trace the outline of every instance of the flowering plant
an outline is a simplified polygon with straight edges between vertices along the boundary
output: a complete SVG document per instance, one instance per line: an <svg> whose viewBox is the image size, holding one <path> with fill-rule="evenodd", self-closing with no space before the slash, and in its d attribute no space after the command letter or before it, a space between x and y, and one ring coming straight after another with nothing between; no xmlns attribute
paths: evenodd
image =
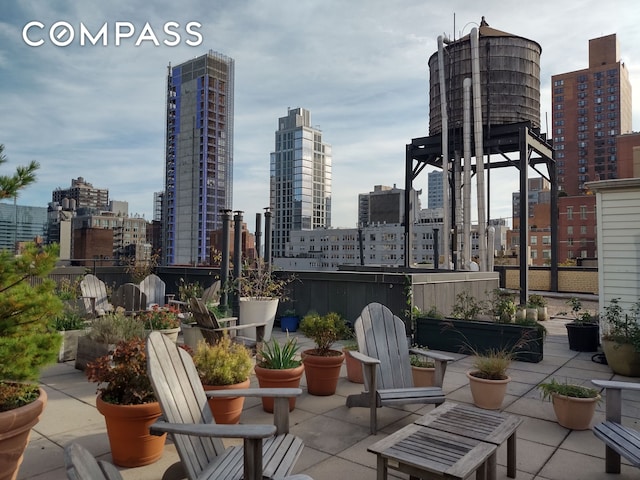
<svg viewBox="0 0 640 480"><path fill-rule="evenodd" d="M154 305L151 310L142 313L141 318L146 329L151 330L172 329L180 326L179 310L173 306L167 306L161 307Z"/></svg>

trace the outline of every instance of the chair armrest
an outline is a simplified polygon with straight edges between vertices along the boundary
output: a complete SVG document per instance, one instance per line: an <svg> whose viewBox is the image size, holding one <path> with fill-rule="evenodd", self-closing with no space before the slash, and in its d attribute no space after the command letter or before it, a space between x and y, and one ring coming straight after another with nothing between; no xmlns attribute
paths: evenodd
<svg viewBox="0 0 640 480"><path fill-rule="evenodd" d="M449 356L444 354L416 348L412 348L408 351L413 354L425 356L432 359L436 361L450 362L455 360L455 358Z"/></svg>
<svg viewBox="0 0 640 480"><path fill-rule="evenodd" d="M208 398L219 397L235 397L239 396L248 397L261 397L284 398L298 397L302 394L302 390L299 388L249 388L247 389L237 389L205 391L205 393Z"/></svg>
<svg viewBox="0 0 640 480"><path fill-rule="evenodd" d="M640 391L640 383L598 380L595 379L590 381L597 386L606 389L606 403L605 408L606 416L606 420L618 423L621 423L622 411L622 390L633 390Z"/></svg>
<svg viewBox="0 0 640 480"><path fill-rule="evenodd" d="M211 424L182 424L170 423L162 420L158 420L150 426L150 432L155 435L164 433L181 434L193 436L231 438L251 438L258 439L267 438L273 436L276 432L276 425L243 425L239 424L233 425Z"/></svg>
<svg viewBox="0 0 640 480"><path fill-rule="evenodd" d="M380 360L363 354L360 352L353 350L349 350L348 353L349 354L355 359L360 362L366 365L378 365L381 363Z"/></svg>
<svg viewBox="0 0 640 480"><path fill-rule="evenodd" d="M609 389L632 390L640 391L640 383L630 382L609 381L603 380L598 380L594 379L590 381L595 385L599 387Z"/></svg>

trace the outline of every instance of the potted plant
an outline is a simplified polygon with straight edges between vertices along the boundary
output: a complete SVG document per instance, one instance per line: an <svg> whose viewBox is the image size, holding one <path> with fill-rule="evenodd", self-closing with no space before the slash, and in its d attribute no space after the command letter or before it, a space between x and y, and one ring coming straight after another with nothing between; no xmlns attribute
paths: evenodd
<svg viewBox="0 0 640 480"><path fill-rule="evenodd" d="M78 338L86 333L85 329L87 322L78 312L69 308L65 308L63 312L54 318L53 326L59 333L62 338L58 356L58 362L64 362L76 359L77 352Z"/></svg>
<svg viewBox="0 0 640 480"><path fill-rule="evenodd" d="M453 306L452 313L452 317L456 319L467 320L475 320L485 309L484 303L480 301L466 291L462 291L456 296L456 300Z"/></svg>
<svg viewBox="0 0 640 480"><path fill-rule="evenodd" d="M225 390L250 388L250 374L253 366L250 351L242 344L234 343L228 335L224 335L215 345L210 345L203 340L199 343L193 355L193 360L205 390ZM244 403L244 396L225 397L209 398L208 402L216 422L220 424L235 424L239 422Z"/></svg>
<svg viewBox="0 0 640 480"><path fill-rule="evenodd" d="M342 346L342 350L345 356L345 362L348 382L349 381L353 383L363 384L364 382L363 368L361 362L352 357L349 352L358 350L358 346L356 340L350 340Z"/></svg>
<svg viewBox="0 0 640 480"><path fill-rule="evenodd" d="M113 462L117 465L125 467L134 467L146 465L157 461L162 455L167 434L159 436L149 434L149 428L161 415L161 408L156 399L147 371L145 342L141 337L118 342L113 352L87 364L85 371L88 381L98 383L96 406L98 410L105 418Z"/></svg>
<svg viewBox="0 0 640 480"><path fill-rule="evenodd" d="M296 332L298 328L300 319L293 308L285 310L280 318L281 331L286 332Z"/></svg>
<svg viewBox="0 0 640 480"><path fill-rule="evenodd" d="M175 342L177 342L181 322L179 317L180 311L176 307L169 305L161 307L157 305L153 305L150 310L141 313L138 318L143 322L144 327L147 332L157 330L166 335Z"/></svg>
<svg viewBox="0 0 640 480"><path fill-rule="evenodd" d="M275 338L268 342L263 343L262 347L256 355L256 360L255 373L261 388L298 388L304 371L304 366L298 355L298 347L296 338L287 336L285 343L281 346ZM263 408L266 412L273 413L274 407L274 399L271 397L262 397L262 402ZM296 397L289 398L289 410L293 412L296 402Z"/></svg>
<svg viewBox="0 0 640 480"><path fill-rule="evenodd" d="M496 322L505 323L510 323L514 322L516 313L516 304L514 300L514 294L498 289L497 289L492 292L491 303L491 312Z"/></svg>
<svg viewBox="0 0 640 480"><path fill-rule="evenodd" d="M594 352L598 350L599 340L599 328L597 316L593 316L588 312L582 310L582 302L576 297L572 297L566 302L571 308L572 321L566 324L567 334L570 350L582 352ZM560 312L560 315L566 315L566 312Z"/></svg>
<svg viewBox="0 0 640 480"><path fill-rule="evenodd" d="M0 472L8 478L16 478L30 435L31 428L38 422L47 402L46 392L37 383L42 368L57 360L62 337L51 326L51 319L59 315L62 309L62 302L55 294L55 283L47 278L48 273L53 269L57 260L57 246L43 246L30 243L17 256L8 250L0 251L0 453ZM0 177L0 193L5 192L6 177ZM37 277L38 281L32 284L30 280ZM2 148L0 144L0 160L2 160Z"/></svg>
<svg viewBox="0 0 640 480"><path fill-rule="evenodd" d="M619 303L620 298L613 298L603 311L603 327L602 346L608 364L616 374L632 377L640 377L640 300L634 303L628 311L624 312L622 307Z"/></svg>
<svg viewBox="0 0 640 480"><path fill-rule="evenodd" d="M507 370L511 363L514 354L509 350L502 349L500 350L492 350L479 354L475 352L475 357L473 361L473 367L471 371L467 372L474 404L480 408L496 410L501 408L506 392L507 385L511 380L507 373Z"/></svg>
<svg viewBox="0 0 640 480"><path fill-rule="evenodd" d="M428 357L414 353L410 353L409 357L411 368L414 387L430 387L435 385L434 381L435 375L435 363ZM429 349L424 346L415 345L411 348L425 351Z"/></svg>
<svg viewBox="0 0 640 480"><path fill-rule="evenodd" d="M564 427L575 430L585 430L589 429L597 404L601 399L598 390L583 386L557 382L554 378L548 382L539 384L537 388L541 391L542 399L551 401L559 424Z"/></svg>
<svg viewBox="0 0 640 480"><path fill-rule="evenodd" d="M115 312L102 316L92 320L86 334L78 337L75 369L84 370L88 362L92 361L98 358L106 355L115 348L116 343L122 340L129 340L135 338L142 338L145 336L144 325L137 318L130 316L126 316L121 308L117 308Z"/></svg>
<svg viewBox="0 0 640 480"><path fill-rule="evenodd" d="M535 309L537 310L537 321L544 321L548 319L547 301L542 295L536 294L531 294L528 298L527 304L528 308Z"/></svg>
<svg viewBox="0 0 640 480"><path fill-rule="evenodd" d="M289 279L280 278L273 274L270 265L266 264L261 257L253 265L246 261L243 266L241 278L236 280L239 293L239 324L260 323L266 323L264 337L264 341L270 340L279 300L284 297L286 288L290 281ZM250 329L243 334L248 337L255 339L255 328L252 334Z"/></svg>
<svg viewBox="0 0 640 480"><path fill-rule="evenodd" d="M299 325L302 333L313 340L316 348L305 350L302 354L303 362L305 366L305 374L307 381L307 387L309 394L323 396L333 395L336 390L341 366L344 360L344 353L340 351L331 349L334 342L350 334L344 319L338 313L332 312L322 316L312 311L304 317Z"/></svg>

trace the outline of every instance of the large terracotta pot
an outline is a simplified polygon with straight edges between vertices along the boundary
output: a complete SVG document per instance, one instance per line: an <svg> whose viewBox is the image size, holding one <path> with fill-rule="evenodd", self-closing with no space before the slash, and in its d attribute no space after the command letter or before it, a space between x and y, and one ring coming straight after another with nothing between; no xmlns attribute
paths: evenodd
<svg viewBox="0 0 640 480"><path fill-rule="evenodd" d="M149 434L149 428L161 415L161 410L158 402L136 405L120 405L104 402L99 394L96 401L96 406L99 412L104 416L111 449L113 463L123 467L136 467L150 464L158 460L162 455L166 439L166 434L158 436Z"/></svg>
<svg viewBox="0 0 640 480"><path fill-rule="evenodd" d="M363 372L363 368L362 363L357 360L350 355L348 349L343 348L343 352L345 356L345 361L347 374L347 378L350 382L355 383L362 384L364 383Z"/></svg>
<svg viewBox="0 0 640 480"><path fill-rule="evenodd" d="M511 380L510 376L503 380L490 380L477 377L472 374L474 372L466 372L468 377L474 404L480 408L492 410L497 410L501 408L506 393L507 385Z"/></svg>
<svg viewBox="0 0 640 480"><path fill-rule="evenodd" d="M0 413L0 480L15 480L22 462L24 452L28 444L32 427L39 421L39 418L47 403L47 393L40 387L40 395L37 400L24 406L15 409Z"/></svg>
<svg viewBox="0 0 640 480"><path fill-rule="evenodd" d="M239 325L254 323L266 323L264 337L263 341L266 342L270 340L279 301L279 298L264 298L242 297L239 300ZM256 338L255 328L250 328L242 331L242 335L254 339Z"/></svg>
<svg viewBox="0 0 640 480"><path fill-rule="evenodd" d="M594 398L578 398L565 396L552 393L552 404L559 424L566 428L574 430L585 430L589 429L597 404L600 399L600 395Z"/></svg>
<svg viewBox="0 0 640 480"><path fill-rule="evenodd" d="M312 395L321 396L327 396L335 394L342 364L344 360L344 353L336 350L330 350L330 356L324 356L316 355L314 348L303 352L302 357L305 368L305 374L307 382L308 393Z"/></svg>
<svg viewBox="0 0 640 480"><path fill-rule="evenodd" d="M208 403L217 424L235 424L239 423L241 413L243 409L245 397L239 396L237 397L209 398ZM203 385L204 390L228 390L249 388L251 380L247 378L244 382L231 385Z"/></svg>
<svg viewBox="0 0 640 480"><path fill-rule="evenodd" d="M289 369L270 369L261 367L257 365L255 367L255 373L261 388L299 388L302 375L305 369L304 365ZM262 404L265 412L273 413L274 407L274 398L262 397ZM293 411L296 403L296 397L289 398L289 411Z"/></svg>
<svg viewBox="0 0 640 480"><path fill-rule="evenodd" d="M601 343L609 367L617 374L629 377L640 377L640 352L636 352L634 348L631 344L622 344L609 340L603 339Z"/></svg>
<svg viewBox="0 0 640 480"><path fill-rule="evenodd" d="M411 367L414 387L431 387L435 385L435 367L420 367L411 365Z"/></svg>

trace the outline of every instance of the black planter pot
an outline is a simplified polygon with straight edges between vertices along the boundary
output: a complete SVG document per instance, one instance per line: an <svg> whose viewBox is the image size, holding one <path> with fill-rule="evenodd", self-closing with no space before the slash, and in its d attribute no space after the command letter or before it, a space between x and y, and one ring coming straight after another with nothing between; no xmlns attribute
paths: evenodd
<svg viewBox="0 0 640 480"><path fill-rule="evenodd" d="M566 325L570 350L581 352L594 352L598 350L599 342L599 324L580 324L571 322Z"/></svg>

